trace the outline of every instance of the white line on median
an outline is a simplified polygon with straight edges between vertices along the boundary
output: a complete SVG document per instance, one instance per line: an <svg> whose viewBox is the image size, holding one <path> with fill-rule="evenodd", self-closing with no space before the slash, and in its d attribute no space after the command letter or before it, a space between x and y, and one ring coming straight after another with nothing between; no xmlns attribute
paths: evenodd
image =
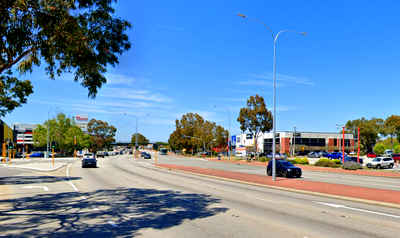
<svg viewBox="0 0 400 238"><path fill-rule="evenodd" d="M114 227L117 227L119 225L116 225L113 221L109 220L107 220L108 223Z"/></svg>
<svg viewBox="0 0 400 238"><path fill-rule="evenodd" d="M247 197L260 200L272 203L281 204L282 204L282 203L274 201L264 199L256 197L246 195L248 196L245 197Z"/></svg>
<svg viewBox="0 0 400 238"><path fill-rule="evenodd" d="M316 203L333 207L338 208L343 208L351 210L359 211L374 214L381 215L390 217L399 218L400 218L400 216L399 216L388 214L377 212L366 210L360 209L349 207L343 206L345 205L331 204L329 203L317 202L315 200L315 204Z"/></svg>

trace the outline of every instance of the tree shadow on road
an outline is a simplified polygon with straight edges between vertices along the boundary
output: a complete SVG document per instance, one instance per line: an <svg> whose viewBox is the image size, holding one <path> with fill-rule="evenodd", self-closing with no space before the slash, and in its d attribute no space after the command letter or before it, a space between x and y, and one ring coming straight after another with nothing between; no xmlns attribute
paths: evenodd
<svg viewBox="0 0 400 238"><path fill-rule="evenodd" d="M195 193L185 194L176 191L156 190L152 189L120 188L122 189L99 190L87 193L73 192L54 194L43 194L30 197L0 200L0 225L2 232L0 236L15 237L112 237L117 236L128 237L140 235L140 230L149 228L158 229L164 229L179 225L185 220L194 220L208 217L228 211L227 208L215 206L221 201L208 195Z"/></svg>
<svg viewBox="0 0 400 238"><path fill-rule="evenodd" d="M77 180L81 179L80 177L76 177L58 176L12 176L10 177L6 177L0 178L0 185L16 185L33 184L48 183L52 183L59 182L63 180L67 181L70 180Z"/></svg>

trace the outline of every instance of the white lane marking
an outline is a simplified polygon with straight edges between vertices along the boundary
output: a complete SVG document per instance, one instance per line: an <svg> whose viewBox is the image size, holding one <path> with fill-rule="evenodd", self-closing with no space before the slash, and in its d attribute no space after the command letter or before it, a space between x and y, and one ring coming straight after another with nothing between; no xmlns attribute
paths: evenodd
<svg viewBox="0 0 400 238"><path fill-rule="evenodd" d="M274 201L264 199L256 197L246 195L246 197L247 197L260 200L272 203L281 204L282 204L282 203Z"/></svg>
<svg viewBox="0 0 400 238"><path fill-rule="evenodd" d="M374 214L381 215L390 217L399 218L400 218L400 216L393 215L384 213L377 212L361 209L360 209L349 207L342 205L334 204L319 202L313 201L316 203L333 207L338 208L343 208L351 210L359 211Z"/></svg>
<svg viewBox="0 0 400 238"><path fill-rule="evenodd" d="M91 206L93 210L98 211L99 209L97 207L93 206Z"/></svg>
<svg viewBox="0 0 400 238"><path fill-rule="evenodd" d="M172 194L169 195L175 198L179 199L192 203L192 201L187 199L182 198L178 196L176 196Z"/></svg>
<svg viewBox="0 0 400 238"><path fill-rule="evenodd" d="M69 180L70 181L66 181L75 191L79 191L79 190L73 183L70 179L69 173L69 169L72 165L71 163L67 168L66 174Z"/></svg>
<svg viewBox="0 0 400 238"><path fill-rule="evenodd" d="M116 225L113 221L109 220L107 220L108 223L114 227L117 227L119 225Z"/></svg>
<svg viewBox="0 0 400 238"><path fill-rule="evenodd" d="M80 197L84 200L88 199L84 196L82 196Z"/></svg>
<svg viewBox="0 0 400 238"><path fill-rule="evenodd" d="M49 190L46 186L25 186L21 188L31 188L29 189L36 188L43 188L45 192L46 191L50 191Z"/></svg>

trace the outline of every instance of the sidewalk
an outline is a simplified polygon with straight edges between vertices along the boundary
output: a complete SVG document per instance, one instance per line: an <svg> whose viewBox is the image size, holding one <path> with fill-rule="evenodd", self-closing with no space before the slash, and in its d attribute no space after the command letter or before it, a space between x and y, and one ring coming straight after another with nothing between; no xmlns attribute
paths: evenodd
<svg viewBox="0 0 400 238"><path fill-rule="evenodd" d="M7 167L18 168L32 170L44 172L48 172L55 171L68 164L62 160L67 159L74 159L72 158L55 158L53 166L52 158L39 158L23 159L19 158L17 159L12 159L11 161L11 165L9 165L9 161L5 162L7 163L2 162L1 161L0 166Z"/></svg>

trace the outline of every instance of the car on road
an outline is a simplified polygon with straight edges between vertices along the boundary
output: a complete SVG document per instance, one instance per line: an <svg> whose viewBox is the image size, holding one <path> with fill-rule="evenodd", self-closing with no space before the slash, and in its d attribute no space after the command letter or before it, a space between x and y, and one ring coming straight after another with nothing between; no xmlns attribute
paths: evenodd
<svg viewBox="0 0 400 238"><path fill-rule="evenodd" d="M31 157L38 157L36 158L44 157L44 153L42 152L35 152L33 153L32 153L28 156Z"/></svg>
<svg viewBox="0 0 400 238"><path fill-rule="evenodd" d="M92 167L96 168L97 166L97 161L95 157L86 157L85 159L85 156L82 160L82 168L87 167Z"/></svg>
<svg viewBox="0 0 400 238"><path fill-rule="evenodd" d="M301 168L295 166L291 163L285 160L281 160L280 159L276 160L276 175L280 175L283 177L295 177L299 178L302 176L302 172ZM272 164L273 164L272 160L271 160L268 165L266 171L268 176L272 176Z"/></svg>
<svg viewBox="0 0 400 238"><path fill-rule="evenodd" d="M378 169L385 168L393 168L394 164L394 160L390 157L376 157L365 165L369 168L374 168Z"/></svg>
<svg viewBox="0 0 400 238"><path fill-rule="evenodd" d="M83 158L96 158L95 154L93 153L85 153L84 155L83 153Z"/></svg>
<svg viewBox="0 0 400 238"><path fill-rule="evenodd" d="M368 158L373 158L377 157L377 154L373 152L369 152L367 155Z"/></svg>
<svg viewBox="0 0 400 238"><path fill-rule="evenodd" d="M104 156L105 156L103 151L97 151L96 156L97 158L101 157L104 158Z"/></svg>
<svg viewBox="0 0 400 238"><path fill-rule="evenodd" d="M144 157L145 153L146 154L148 153L144 151L142 151L140 156L143 157Z"/></svg>
<svg viewBox="0 0 400 238"><path fill-rule="evenodd" d="M345 162L350 161L358 163L357 162L358 158L356 157L345 157ZM361 158L359 158L359 163L362 164L363 164L363 159Z"/></svg>
<svg viewBox="0 0 400 238"><path fill-rule="evenodd" d="M149 153L145 153L143 157L145 158L143 159L151 159L151 155Z"/></svg>
<svg viewBox="0 0 400 238"><path fill-rule="evenodd" d="M320 158L321 155L317 152L312 152L308 154L308 157L311 158Z"/></svg>

